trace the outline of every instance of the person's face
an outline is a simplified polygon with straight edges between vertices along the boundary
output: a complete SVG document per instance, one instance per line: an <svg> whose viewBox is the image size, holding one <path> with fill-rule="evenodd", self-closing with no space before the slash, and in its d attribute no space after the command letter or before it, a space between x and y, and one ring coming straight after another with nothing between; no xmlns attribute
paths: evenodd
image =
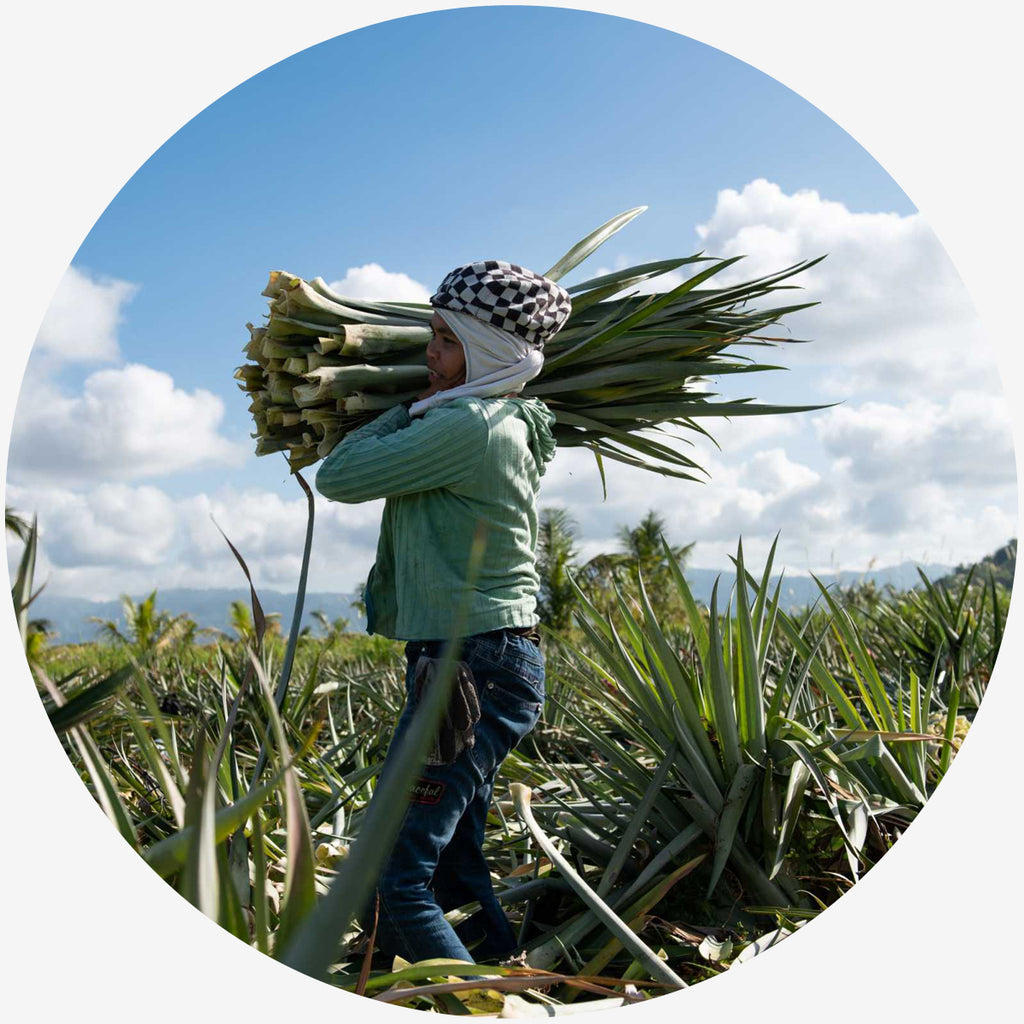
<svg viewBox="0 0 1024 1024"><path fill-rule="evenodd" d="M430 386L436 390L446 390L457 386L465 382L465 357L463 346L439 314L435 312L431 321L433 336L427 347L427 360Z"/></svg>

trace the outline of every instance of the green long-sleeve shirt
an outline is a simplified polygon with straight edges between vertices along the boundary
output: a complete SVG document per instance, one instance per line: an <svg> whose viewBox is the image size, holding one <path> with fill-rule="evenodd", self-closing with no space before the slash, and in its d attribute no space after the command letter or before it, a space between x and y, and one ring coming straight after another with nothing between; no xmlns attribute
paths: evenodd
<svg viewBox="0 0 1024 1024"><path fill-rule="evenodd" d="M452 399L412 421L404 405L398 405L347 436L321 464L315 486L326 498L351 504L386 497L375 563L366 584L367 631L398 639L443 639L452 635L456 607L466 579L470 547L478 521L486 523L486 545L481 569L473 591L463 635L536 624L536 593L540 582L534 566L537 537L536 498L540 480L554 452L553 415L539 399L470 398Z"/></svg>

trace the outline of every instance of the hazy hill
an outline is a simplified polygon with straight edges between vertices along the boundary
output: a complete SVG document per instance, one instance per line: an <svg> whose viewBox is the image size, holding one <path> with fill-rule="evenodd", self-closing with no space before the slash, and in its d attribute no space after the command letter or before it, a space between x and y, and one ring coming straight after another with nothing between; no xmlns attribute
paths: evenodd
<svg viewBox="0 0 1024 1024"><path fill-rule="evenodd" d="M1014 537L1006 545L979 561L972 577L972 583L988 583L990 574L994 575L996 582L1012 590L1015 565L1017 541ZM955 589L961 586L971 568L971 565L958 565L952 572L938 580L932 580L937 584Z"/></svg>
<svg viewBox="0 0 1024 1024"><path fill-rule="evenodd" d="M49 620L58 634L58 642L68 643L89 641L95 638L98 627L87 620L91 616L123 622L120 601L92 601L81 598L50 596L44 591L31 606L31 617ZM248 589L213 589L175 589L159 590L157 594L157 609L176 614L187 613L201 626L229 631L229 605L239 599L249 606L250 596ZM318 628L310 613L321 609L331 621L339 617L349 618L349 630L358 631L365 628L365 621L350 604L355 595L333 593L307 593L304 605L303 625L310 625L316 633ZM295 595L266 590L257 592L265 614L280 613L282 628L286 634L290 628ZM131 595L138 601L149 595Z"/></svg>
<svg viewBox="0 0 1024 1024"><path fill-rule="evenodd" d="M87 620L90 616L121 621L121 607L118 601L96 602L84 599L48 595L45 590L32 605L32 617L49 619L58 634L58 643L86 642L95 638L97 626ZM249 603L248 589L168 589L157 592L157 607L174 614L187 613L203 627L229 630L229 605L237 599ZM818 576L825 585L838 582L843 588L869 579L880 586L890 583L900 590L921 585L914 563L907 561L899 565L863 572L846 572ZM349 631L365 630L365 619L350 605L355 595L335 593L307 593L302 624L318 629L310 613L318 609L324 611L330 620L340 617L349 618ZM735 579L733 571L692 568L685 573L696 600L708 604L715 578L721 576L720 598L724 598ZM806 606L817 598L819 592L812 578L786 573L780 593L782 604L787 610ZM282 629L287 633L290 628L294 605L294 594L266 590L258 593L265 613L280 612ZM926 564L920 566L931 581L949 575L952 567L939 564ZM778 581L778 575L772 577L772 588ZM147 595L131 595L138 601ZM1005 573L1005 560L999 567ZM1009 572L1012 581L1012 563Z"/></svg>

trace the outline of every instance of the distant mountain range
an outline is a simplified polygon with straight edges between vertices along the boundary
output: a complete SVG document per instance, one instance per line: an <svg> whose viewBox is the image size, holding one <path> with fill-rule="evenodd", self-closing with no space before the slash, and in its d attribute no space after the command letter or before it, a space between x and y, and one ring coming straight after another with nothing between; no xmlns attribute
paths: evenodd
<svg viewBox="0 0 1024 1024"><path fill-rule="evenodd" d="M918 566L931 581L950 573L950 566L942 564L905 561L897 565L873 570L815 574L823 585L837 584L844 589L861 582L873 582L880 587L890 584L900 591L923 586L917 571ZM719 604L724 605L731 587L735 580L735 571L692 568L685 570L684 574L697 601L708 605L715 579L721 577L719 588ZM786 611L805 607L818 599L821 590L810 576L787 574L783 576L779 605ZM780 578L780 573L770 576L770 592L774 594L774 589ZM758 566L748 566L748 572L759 578Z"/></svg>
<svg viewBox="0 0 1024 1024"><path fill-rule="evenodd" d="M92 616L107 620L122 621L120 601L92 601L88 599L50 595L44 590L31 607L31 617L49 620L58 635L57 643L87 642L96 638L97 625L87 620ZM176 614L187 613L201 626L229 631L229 605L236 600L250 603L247 589L220 589L168 589L157 592L157 608ZM818 575L824 585L838 582L843 588L862 581L874 581L879 587L890 583L899 590L921 586L914 562L907 561L895 566L861 572L850 571ZM310 625L315 633L319 630L310 613L321 609L331 621L339 617L349 618L349 631L365 630L365 619L350 605L357 595L334 593L307 593L304 605L303 625ZM720 599L726 598L735 577L731 570L687 569L685 575L697 600L708 604L715 578L721 577ZM780 595L782 605L787 610L804 607L815 600L819 592L811 577L785 574ZM258 592L265 613L280 613L283 632L289 632L294 606L294 594L266 590ZM937 564L922 564L921 569L933 581L950 573L952 566ZM780 578L772 576L772 589ZM132 595L138 601L147 595Z"/></svg>
<svg viewBox="0 0 1024 1024"><path fill-rule="evenodd" d="M30 617L48 620L57 632L57 643L89 642L97 637L98 625L88 620L92 616L124 624L120 600L94 601L88 599L47 595L46 590L31 604ZM250 607L249 589L170 589L157 591L157 610L178 614L187 613L202 627L231 631L229 609L232 602L240 600ZM339 617L349 618L349 631L365 630L365 619L350 605L355 595L332 593L307 593L304 605L303 625L310 625L315 633L319 629L310 612L322 610L331 621ZM295 595L268 590L257 592L264 614L280 613L282 630L287 634L291 626ZM132 595L137 602L149 595Z"/></svg>

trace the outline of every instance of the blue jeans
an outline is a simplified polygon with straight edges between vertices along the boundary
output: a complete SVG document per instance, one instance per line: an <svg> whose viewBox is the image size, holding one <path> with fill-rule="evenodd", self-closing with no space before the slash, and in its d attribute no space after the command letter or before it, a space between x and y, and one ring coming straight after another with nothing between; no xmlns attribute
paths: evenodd
<svg viewBox="0 0 1024 1024"><path fill-rule="evenodd" d="M452 765L426 766L410 792L410 803L393 849L376 886L380 909L376 945L386 954L399 955L412 962L430 958L451 958L475 962L507 956L517 946L516 936L496 897L482 848L486 818L493 793L496 772L510 751L535 727L544 705L544 655L529 639L503 629L462 639L460 657L473 671L482 713L474 731L474 745L464 750ZM415 711L414 671L418 656L441 657L443 641L410 641L406 646L406 703L392 739L381 777L388 771L392 756ZM479 901L481 910L453 929L442 915L472 901ZM466 946L480 940L471 955Z"/></svg>

